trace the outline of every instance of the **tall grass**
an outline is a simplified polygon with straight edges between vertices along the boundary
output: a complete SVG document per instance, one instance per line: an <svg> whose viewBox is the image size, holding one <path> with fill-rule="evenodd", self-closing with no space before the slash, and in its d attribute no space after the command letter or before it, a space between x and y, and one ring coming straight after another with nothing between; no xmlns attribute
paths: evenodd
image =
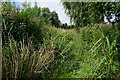
<svg viewBox="0 0 120 80"><path fill-rule="evenodd" d="M92 71L96 72L97 72L97 73L96 77L100 78L104 77L109 78L118 78L119 76L118 69L119 71L119 63L118 59L117 61L115 60L119 58L116 57L116 55L119 56L118 53L119 55L119 47L117 47L117 43L118 44L120 43L116 41L120 38L118 38L119 31L117 30L111 30L111 32L107 31L109 32L105 31L104 33L102 28L101 30L100 28L101 33L102 31L103 37L104 38L100 38L94 45L93 48L96 49L99 47L101 47L99 48L103 50L101 50L102 52L100 53L100 57L101 55L102 57L99 62L94 68L96 69ZM92 50L92 54L94 51L96 50ZM100 44L102 46L99 46ZM106 32L107 32L107 34L105 33ZM98 53L93 53L96 54Z"/></svg>
<svg viewBox="0 0 120 80"><path fill-rule="evenodd" d="M46 69L47 71L47 68L49 65L54 59L54 50L51 45L51 49L50 47L49 51L46 51L44 46L39 47L39 48L37 51L33 46L31 41L29 41L25 44L24 40L19 42L16 42L13 38L9 38L9 43L7 43L7 44L3 46L3 78L14 78L12 79L21 78L36 78L41 75L39 74L45 71L43 70Z"/></svg>
<svg viewBox="0 0 120 80"><path fill-rule="evenodd" d="M3 78L10 78L14 79L19 78L32 78L32 79L40 77L41 78L46 78L50 77L55 78L118 78L120 73L119 70L119 56L120 48L119 43L120 45L120 39L119 30L114 30L111 26L101 27L99 28L96 23L96 25L88 28L87 27L83 29L82 27L78 33L73 30L74 31L67 31L59 29L55 28L57 29L50 28L48 24L44 24L44 20L41 16L37 17L38 13L38 11L31 8L26 8L26 9L22 11L17 13L18 17L15 17L13 13L13 18L9 20L5 17L4 21L3 22L3 36L2 34L3 40L3 47L2 51L3 55L3 71ZM20 24L27 23L25 28L19 27L21 26L25 26ZM36 15L32 15L33 13L34 11ZM29 34L26 38L25 34ZM4 5L5 9L5 13L6 12L6 8ZM27 37L33 37L29 39ZM6 16L6 13L3 15ZM9 8L9 4L7 7Z"/></svg>
<svg viewBox="0 0 120 80"><path fill-rule="evenodd" d="M113 29L112 30L112 26L104 27L98 28L100 27L93 26L89 28L79 31L81 32L79 33L63 32L65 33L61 35L64 36L65 36L67 42L68 40L69 44L69 50L64 54L64 58L59 58L57 61L57 66L59 67L55 68L55 72L59 75L57 75L57 77L64 78L100 78L119 78L119 63L118 59L119 55L119 47L116 46L119 44L119 33L117 30ZM67 45L66 43L65 45ZM56 41L57 43L57 40ZM57 72L58 70L58 73Z"/></svg>

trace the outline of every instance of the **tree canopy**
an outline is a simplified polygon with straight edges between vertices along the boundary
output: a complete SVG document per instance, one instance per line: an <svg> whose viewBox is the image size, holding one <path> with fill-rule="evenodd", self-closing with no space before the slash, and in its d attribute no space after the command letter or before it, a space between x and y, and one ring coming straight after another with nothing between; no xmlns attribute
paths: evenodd
<svg viewBox="0 0 120 80"><path fill-rule="evenodd" d="M51 11L51 15L50 18L52 26L60 27L61 23L59 19L58 15L54 10L52 13Z"/></svg>
<svg viewBox="0 0 120 80"><path fill-rule="evenodd" d="M119 12L120 12L120 2L115 2L117 3L113 2L85 2L87 3L83 2L63 2L63 0L60 1L62 1L62 5L63 5L65 9L65 13L70 17L70 21L73 22L74 22L74 23L77 27L81 26L79 27L85 26L89 24L99 23L104 22L104 16L107 16L107 19L110 23L110 17L108 17L112 14L115 14Z"/></svg>

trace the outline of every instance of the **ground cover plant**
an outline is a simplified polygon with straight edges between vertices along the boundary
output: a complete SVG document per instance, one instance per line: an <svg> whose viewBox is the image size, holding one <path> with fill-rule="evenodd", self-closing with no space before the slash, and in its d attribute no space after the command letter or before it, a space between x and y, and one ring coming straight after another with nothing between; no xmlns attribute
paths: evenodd
<svg viewBox="0 0 120 80"><path fill-rule="evenodd" d="M47 15L50 13L50 12L48 8L44 8L38 7L36 1L34 7L31 7L29 3L24 2L23 5L23 9L20 8L15 6L15 3L9 2L3 2L2 9L2 17L3 15L2 24L3 28L2 35L2 51L3 57L2 64L3 78L8 78L6 79L13 78L13 79L20 78L31 78L33 79L38 78L42 79L49 78L113 78L115 79L120 78L120 64L119 66L120 61L119 56L120 58L120 37L119 22L113 25L99 24L98 22L94 22L87 20L92 23L86 25L85 20L83 20L84 25L76 23L76 21L75 20L76 25L71 25L72 29L64 28L66 27L60 28L61 23L58 19L58 16L56 12L51 12L52 16ZM81 27L77 27L81 25L83 26ZM97 5L95 4L90 4L93 5ZM52 27L55 26L57 27Z"/></svg>

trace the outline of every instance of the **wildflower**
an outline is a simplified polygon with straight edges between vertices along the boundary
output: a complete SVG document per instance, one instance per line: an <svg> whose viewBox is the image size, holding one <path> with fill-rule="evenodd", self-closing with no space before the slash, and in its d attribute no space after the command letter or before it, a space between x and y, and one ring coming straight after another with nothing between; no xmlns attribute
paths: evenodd
<svg viewBox="0 0 120 80"><path fill-rule="evenodd" d="M109 63L105 62L105 66L106 65Z"/></svg>
<svg viewBox="0 0 120 80"><path fill-rule="evenodd" d="M4 14L7 14L7 11L5 11Z"/></svg>
<svg viewBox="0 0 120 80"><path fill-rule="evenodd" d="M15 12L14 11L10 11L11 14Z"/></svg>
<svg viewBox="0 0 120 80"><path fill-rule="evenodd" d="M7 14L7 16L12 16L12 14Z"/></svg>
<svg viewBox="0 0 120 80"><path fill-rule="evenodd" d="M13 19L12 14L7 14L8 18Z"/></svg>

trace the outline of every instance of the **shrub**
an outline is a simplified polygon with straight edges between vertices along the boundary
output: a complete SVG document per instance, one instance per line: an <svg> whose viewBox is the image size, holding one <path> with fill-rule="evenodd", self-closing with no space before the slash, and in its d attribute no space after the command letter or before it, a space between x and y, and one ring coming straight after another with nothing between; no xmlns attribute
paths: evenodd
<svg viewBox="0 0 120 80"><path fill-rule="evenodd" d="M40 7L39 9L36 5L32 8L30 6L26 6L26 8L22 9L19 8L11 4L13 3L9 2L3 2L3 7L2 5L3 11L2 10L3 16L3 43L8 36L13 36L15 40L19 41L22 40L22 37L27 34L30 38L30 36L34 36L34 38L40 41L42 41L44 36L45 36L45 35L46 31L45 33L44 29L47 29L43 27L46 26L47 24L45 25L44 18L40 16L39 11L40 11ZM26 3L26 5L30 5L28 4Z"/></svg>

